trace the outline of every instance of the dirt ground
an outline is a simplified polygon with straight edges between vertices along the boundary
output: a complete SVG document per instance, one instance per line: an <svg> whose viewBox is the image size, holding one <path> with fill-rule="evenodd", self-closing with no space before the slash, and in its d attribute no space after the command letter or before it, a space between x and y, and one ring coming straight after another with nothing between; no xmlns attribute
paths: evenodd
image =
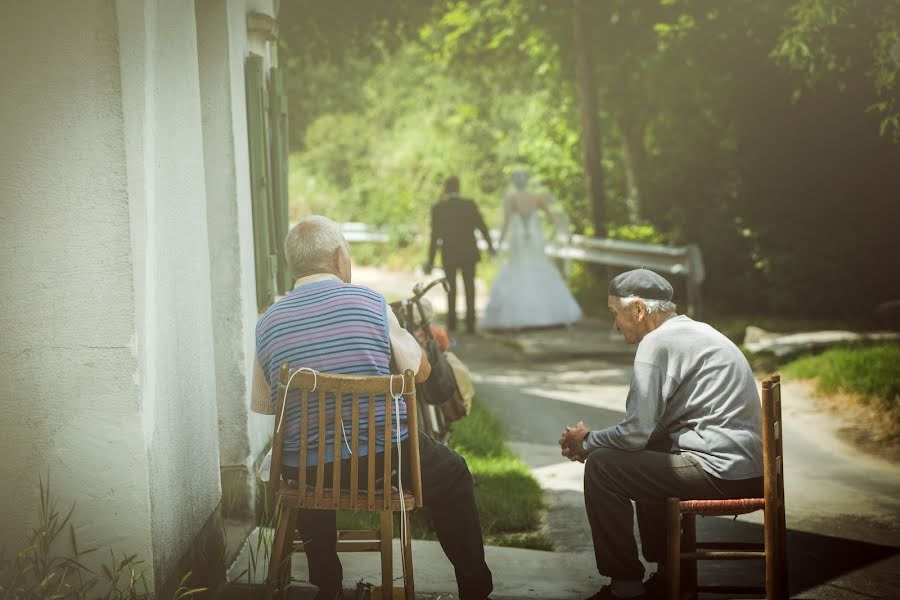
<svg viewBox="0 0 900 600"><path fill-rule="evenodd" d="M837 421L842 423L837 430L838 434L861 451L874 457L900 465L900 422L887 416L883 412L873 408L857 395L840 393L824 396L812 395L813 404L829 414Z"/></svg>

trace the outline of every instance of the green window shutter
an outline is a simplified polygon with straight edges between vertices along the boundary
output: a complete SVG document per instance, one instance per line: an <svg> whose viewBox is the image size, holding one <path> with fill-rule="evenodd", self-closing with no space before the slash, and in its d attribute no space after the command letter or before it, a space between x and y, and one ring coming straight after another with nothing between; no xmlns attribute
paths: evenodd
<svg viewBox="0 0 900 600"><path fill-rule="evenodd" d="M271 192L266 122L266 105L267 96L264 84L263 60L261 56L251 55L245 60L245 83L250 169L257 299L258 311L263 312L273 303L275 294L275 271L272 266L277 260L273 251L274 246L271 207Z"/></svg>
<svg viewBox="0 0 900 600"><path fill-rule="evenodd" d="M288 271L283 244L288 232L289 224L289 203L288 182L289 176L288 120L287 97L285 93L282 72L277 68L272 68L270 72L269 85L269 108L271 140L272 206L271 212L274 219L274 231L277 244L277 281L279 293L284 294L293 287L293 279Z"/></svg>

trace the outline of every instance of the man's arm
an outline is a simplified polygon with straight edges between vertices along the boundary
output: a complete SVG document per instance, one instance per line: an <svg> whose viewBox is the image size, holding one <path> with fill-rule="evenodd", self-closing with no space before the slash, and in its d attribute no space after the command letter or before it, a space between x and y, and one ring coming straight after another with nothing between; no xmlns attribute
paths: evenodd
<svg viewBox="0 0 900 600"><path fill-rule="evenodd" d="M271 399L271 386L260 364L258 357L254 358L254 370L252 379L251 400L251 411L262 414L269 415L274 415L274 410Z"/></svg>
<svg viewBox="0 0 900 600"><path fill-rule="evenodd" d="M437 204L431 208L431 233L429 251L428 259L426 265L426 270L429 271L433 268L436 255L438 239L437 229L436 212Z"/></svg>
<svg viewBox="0 0 900 600"><path fill-rule="evenodd" d="M646 448L665 410L666 400L663 393L663 386L666 376L659 367L645 362L635 361L633 374L626 402L626 414L623 420L615 426L600 430L594 430L585 438L588 452L601 446L629 451L637 451Z"/></svg>
<svg viewBox="0 0 900 600"><path fill-rule="evenodd" d="M477 205L472 200L472 206L474 213L475 223L477 228L481 233L487 244L489 253L493 255L495 252L489 230L488 229Z"/></svg>
<svg viewBox="0 0 900 600"><path fill-rule="evenodd" d="M422 383L429 378L432 368L425 352L424 348L420 348L421 352L419 368L416 372L415 377L416 383Z"/></svg>
<svg viewBox="0 0 900 600"><path fill-rule="evenodd" d="M412 335L401 326L392 310L388 306L387 317L391 346L397 368L401 373L408 369L414 372L416 382L421 382L427 379L431 371L431 366L423 349Z"/></svg>

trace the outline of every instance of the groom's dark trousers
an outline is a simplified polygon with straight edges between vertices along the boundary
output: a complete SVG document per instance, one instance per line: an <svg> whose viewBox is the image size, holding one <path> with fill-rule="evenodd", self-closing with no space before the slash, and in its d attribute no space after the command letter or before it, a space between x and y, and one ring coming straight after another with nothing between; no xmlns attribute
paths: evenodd
<svg viewBox="0 0 900 600"><path fill-rule="evenodd" d="M480 258L474 231L480 231L490 250L493 251L490 235L482 216L473 200L453 195L443 199L432 207L431 216L431 239L429 251L428 266L432 266L439 246L441 250L442 265L446 273L450 288L448 302L448 329L455 330L457 325L456 307L457 273L462 273L466 296L466 326L468 331L473 331L475 326L475 297L474 280L476 265Z"/></svg>
<svg viewBox="0 0 900 600"><path fill-rule="evenodd" d="M457 324L456 304L457 300L457 272L461 272L464 286L466 305L465 323L467 331L472 332L475 328L475 284L474 280L475 272L475 263L469 263L461 265L448 264L445 259L444 268L449 283L448 302L448 314L447 325L449 330L456 330Z"/></svg>

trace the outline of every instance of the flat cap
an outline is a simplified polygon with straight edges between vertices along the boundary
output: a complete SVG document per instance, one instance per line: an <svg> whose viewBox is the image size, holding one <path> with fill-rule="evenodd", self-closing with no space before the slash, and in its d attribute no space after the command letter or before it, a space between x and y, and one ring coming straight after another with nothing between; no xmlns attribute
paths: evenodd
<svg viewBox="0 0 900 600"><path fill-rule="evenodd" d="M655 272L641 268L619 274L610 281L608 295L624 298L631 296L636 296L644 299L653 300L671 301L673 294L673 288L667 280Z"/></svg>

